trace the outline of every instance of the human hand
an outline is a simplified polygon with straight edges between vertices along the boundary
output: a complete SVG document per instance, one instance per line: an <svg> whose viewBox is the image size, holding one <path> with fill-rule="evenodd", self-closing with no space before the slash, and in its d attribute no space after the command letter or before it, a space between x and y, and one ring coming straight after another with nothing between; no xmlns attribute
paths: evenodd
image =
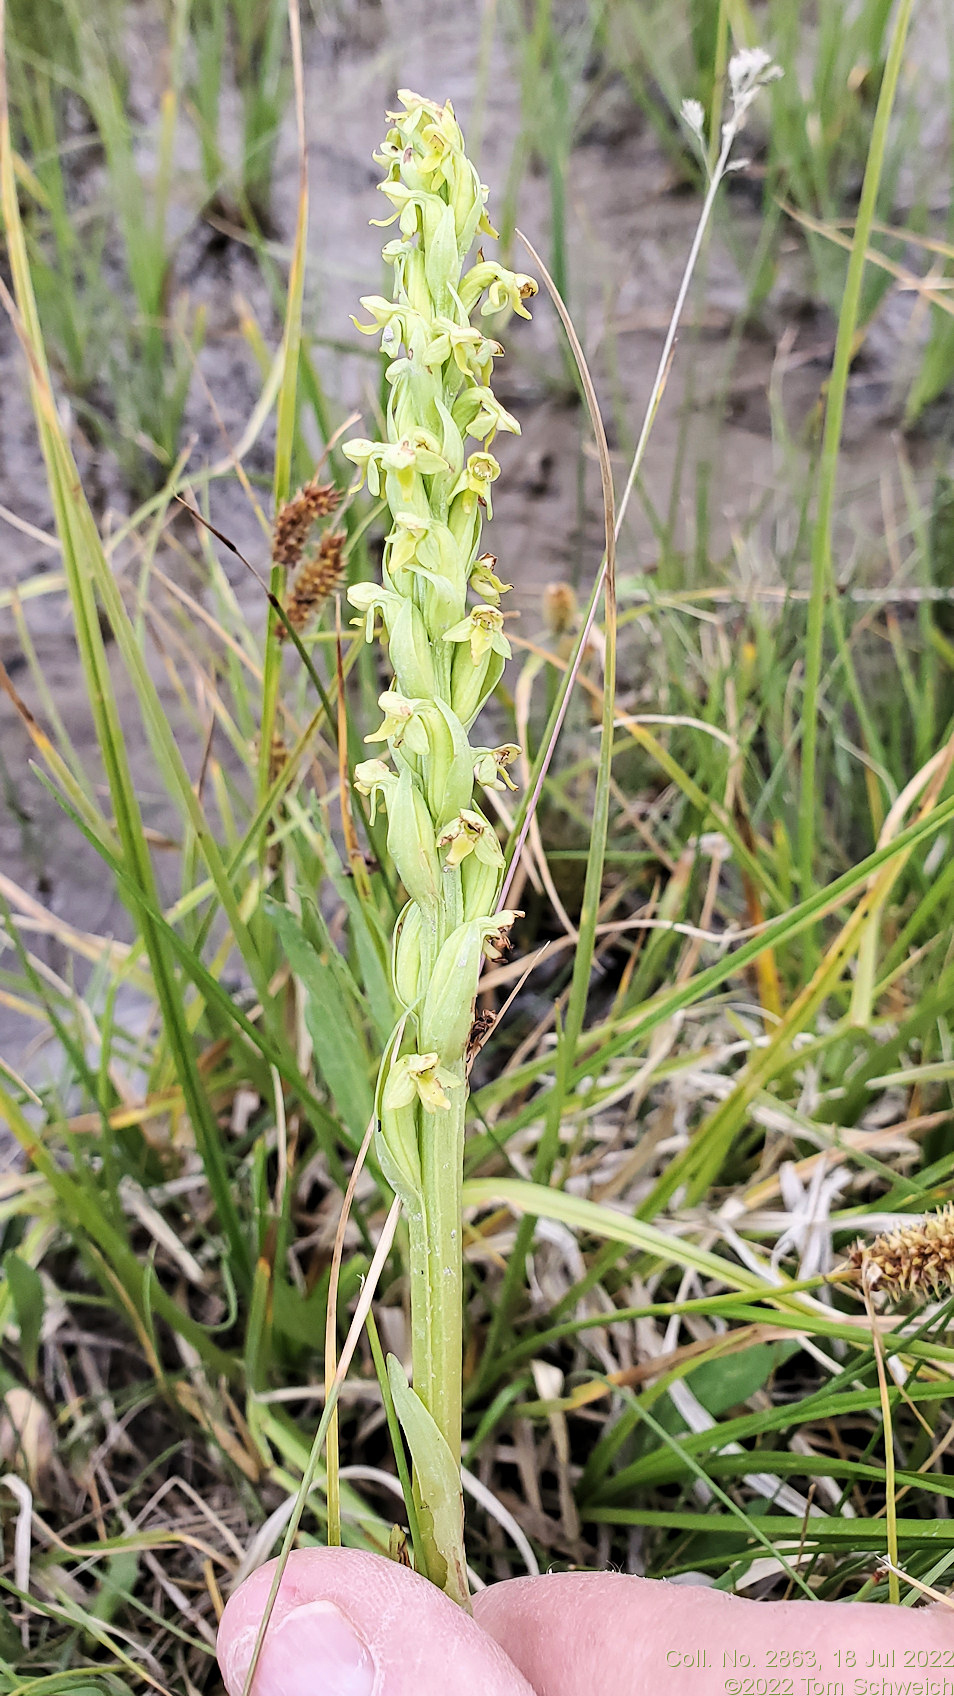
<svg viewBox="0 0 954 1696"><path fill-rule="evenodd" d="M443 1696L460 1690L467 1696L875 1696L902 1696L905 1687L921 1696L944 1696L954 1683L954 1611L941 1605L915 1609L854 1603L756 1602L709 1589L612 1574L569 1573L506 1581L476 1594L472 1619L421 1577L382 1557L346 1549L307 1549L290 1554L252 1685L252 1696ZM229 1696L241 1696L275 1570L271 1561L256 1571L231 1598L221 1621L217 1652Z"/></svg>

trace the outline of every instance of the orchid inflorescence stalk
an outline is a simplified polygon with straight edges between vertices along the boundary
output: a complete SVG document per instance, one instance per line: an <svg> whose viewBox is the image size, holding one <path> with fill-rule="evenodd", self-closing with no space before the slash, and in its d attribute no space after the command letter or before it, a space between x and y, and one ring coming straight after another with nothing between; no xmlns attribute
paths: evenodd
<svg viewBox="0 0 954 1696"><path fill-rule="evenodd" d="M490 448L497 431L519 433L519 424L493 395L493 363L503 348L470 319L479 302L481 320L510 309L525 318L536 283L479 253L468 267L468 255L478 234L495 235L485 212L487 193L467 155L453 111L402 90L399 111L376 159L387 171L380 188L392 203L399 232L382 250L394 273L394 297L366 296L361 303L373 322L355 327L380 338L389 389L385 440L350 439L342 450L391 510L381 584L358 583L347 591L371 642L381 621L394 681L379 698L384 720L367 741L386 744L391 759L372 757L355 768L355 788L388 811L387 848L409 898L394 928L392 980L402 1013L385 1051L377 1091L377 1151L382 1170L405 1206L410 1246L413 1392L392 1365L395 1400L411 1448L431 1576L460 1601L467 1601L459 1486L462 1310L461 1195L468 1048L482 958L495 955L516 914L497 910L505 862L495 830L475 799L475 788L514 788L507 771L519 749L471 745L469 733L509 658L495 556L479 551L483 515L492 516L492 486L500 471Z"/></svg>

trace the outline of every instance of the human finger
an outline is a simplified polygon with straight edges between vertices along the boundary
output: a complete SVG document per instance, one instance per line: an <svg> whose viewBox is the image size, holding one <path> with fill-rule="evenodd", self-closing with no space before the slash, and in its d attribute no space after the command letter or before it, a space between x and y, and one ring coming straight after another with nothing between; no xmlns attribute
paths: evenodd
<svg viewBox="0 0 954 1696"><path fill-rule="evenodd" d="M317 1548L292 1552L288 1559L256 1669L251 1696L447 1696L448 1690L473 1692L473 1696L535 1696L533 1691L496 1642L486 1636L466 1613L431 1584L399 1564L358 1550ZM228 1696L242 1696L277 1563L272 1561L259 1568L230 1598L220 1623L217 1652Z"/></svg>
<svg viewBox="0 0 954 1696"><path fill-rule="evenodd" d="M502 1647L540 1696L577 1696L595 1689L603 1696L769 1696L901 1696L905 1688L922 1696L946 1696L954 1684L954 1610L809 1601L759 1602L703 1587L679 1585L616 1574L567 1573L503 1582L475 1597L475 1619Z"/></svg>

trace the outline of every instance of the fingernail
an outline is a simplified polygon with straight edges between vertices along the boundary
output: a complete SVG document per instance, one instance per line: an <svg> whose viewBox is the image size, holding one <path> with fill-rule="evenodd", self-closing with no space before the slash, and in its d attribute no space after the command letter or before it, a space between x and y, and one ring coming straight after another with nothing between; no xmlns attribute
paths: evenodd
<svg viewBox="0 0 954 1696"><path fill-rule="evenodd" d="M266 1636L255 1677L255 1696L374 1696L377 1672L370 1650L352 1622L333 1603L317 1600L292 1609Z"/></svg>

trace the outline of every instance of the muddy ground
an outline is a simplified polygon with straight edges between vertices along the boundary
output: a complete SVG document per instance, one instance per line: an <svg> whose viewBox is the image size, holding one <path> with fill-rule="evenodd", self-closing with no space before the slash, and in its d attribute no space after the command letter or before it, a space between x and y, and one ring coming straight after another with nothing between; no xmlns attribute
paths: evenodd
<svg viewBox="0 0 954 1696"><path fill-rule="evenodd" d="M760 229L755 178L745 172L725 197L646 461L645 482L658 509L667 510L676 461L686 451L678 516L681 545L694 558L697 466L707 467L710 580L734 581L743 595L755 584L780 584L810 459L800 439L810 436L833 347L834 321L816 299L811 265L796 231L784 242L776 284L764 309L739 339L732 332L745 296L740 272ZM382 288L381 233L367 222L383 210L371 153L397 86L452 100L466 127L475 99L477 14L451 0L387 0L344 9L305 29L306 103L311 204L306 322L312 334L358 349L353 356L325 343L315 351L325 388L341 407L369 407L378 374L348 318L360 295ZM595 88L569 177L570 305L604 400L621 481L701 202L678 184L657 142L616 81ZM601 540L598 481L578 408L569 394L553 310L541 298L532 325L510 323L498 392L523 425L521 439L501 441L492 541L529 635L538 628L541 590L554 579L586 584L598 562ZM944 409L917 439L902 442L898 430L904 382L921 332L910 294L887 299L851 380L836 551L841 573L882 580L888 568L883 531L899 520L898 457L903 452L927 489L943 450ZM207 332L187 416L195 468L223 455L223 433L237 441L259 395L258 371L239 330L241 302L249 303L273 347L280 331L253 255L203 220L197 155L184 146L174 194L175 288L208 310ZM41 906L85 930L123 936L127 923L102 868L28 770L29 744L16 716L2 702L0 856L5 892L28 918L36 954L58 973L69 970L64 950L46 931ZM51 516L14 333L0 320L0 503L26 525L49 533ZM65 596L46 592L25 602L25 615L43 675L79 750L92 756L90 723ZM520 91L504 16L500 16L487 79L480 167L497 206L521 132ZM138 4L129 13L132 116L148 127L161 92L165 32L156 10ZM10 522L0 524L0 592L57 571L56 549ZM75 447L97 514L113 531L132 506L111 456L91 448L76 424ZM293 123L287 122L279 145L273 206L276 255L285 256L294 227L298 179ZM150 774L152 761L129 691L120 685L130 746L149 824L161 833L174 822ZM212 516L244 552L264 563L263 537L237 483L217 488ZM550 250L546 177L531 164L520 190L519 221L544 254ZM620 552L623 576L653 571L659 553L647 515L636 501ZM0 611L0 655L35 711L44 713L5 595ZM11 1009L0 1007L0 1049L35 1068L30 1029ZM261 590L225 553L222 562L250 619L262 621ZM911 74L943 75L924 36L912 47ZM249 473L268 477L273 436L266 429L247 460ZM95 197L100 162L86 150L82 194ZM784 447L773 427L773 406L783 414L791 438ZM166 853L164 875L171 891L175 883L174 855ZM687 568L687 583L704 580L696 562ZM173 689L163 682L171 714L179 714ZM135 562L120 550L116 567L132 571ZM533 269L515 249L513 264Z"/></svg>

